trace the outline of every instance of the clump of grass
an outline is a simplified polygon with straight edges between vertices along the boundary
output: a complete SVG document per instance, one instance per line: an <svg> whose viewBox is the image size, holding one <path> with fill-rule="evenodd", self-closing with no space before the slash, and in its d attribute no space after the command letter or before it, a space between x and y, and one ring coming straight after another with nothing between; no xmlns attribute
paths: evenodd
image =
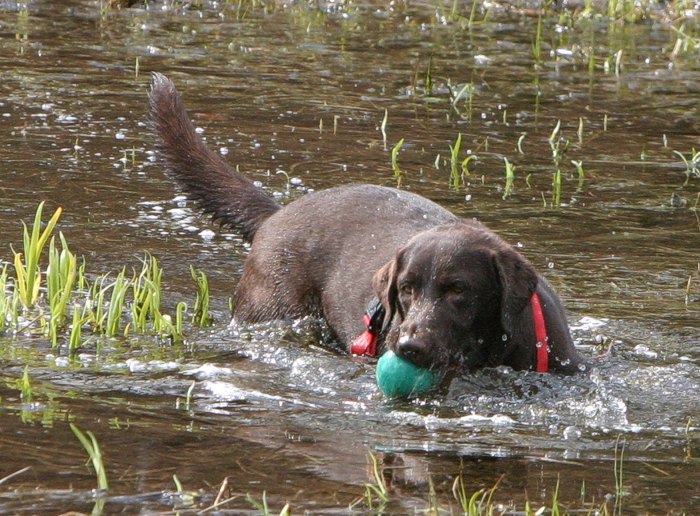
<svg viewBox="0 0 700 516"><path fill-rule="evenodd" d="M203 271L196 270L193 266L190 266L190 273L197 287L197 293L194 306L193 321L199 326L203 328L208 326L212 323L212 319L209 313L209 288L207 274Z"/></svg>
<svg viewBox="0 0 700 516"><path fill-rule="evenodd" d="M163 271L157 259L149 254L145 254L140 271L128 276L126 266L114 277L110 274L103 274L90 283L87 278L85 260L78 267L79 259L71 252L64 234L59 233L58 238L51 236L62 212L58 208L42 230L43 202L37 208L31 230L23 223L24 247L22 253L15 252L14 264L16 275L10 278L7 265L0 269L0 331L20 331L49 337L54 348L64 340L69 350L78 349L84 342L84 329L91 331L88 340L97 336L113 337L126 336L130 331L178 342L184 340L184 322L187 316L187 305L183 300L176 304L174 318L162 311L162 283ZM201 327L212 323L209 307L208 281L204 272L196 272L192 269L192 274L198 287L192 319ZM48 241L48 266L42 270L41 257Z"/></svg>
<svg viewBox="0 0 700 516"><path fill-rule="evenodd" d="M23 221L23 253L14 252L14 264L16 272L16 286L20 301L26 309L31 308L38 301L41 278L39 266L40 257L47 242L62 212L60 207L56 210L43 230L41 228L41 221L44 204L42 201L37 208L31 232Z"/></svg>
<svg viewBox="0 0 700 516"><path fill-rule="evenodd" d="M491 514L493 507L492 498L498 486L504 477L504 475L500 477L493 487L487 489L483 488L469 495L462 475L461 474L456 477L452 487L452 491L453 495L460 505L463 514L470 516L476 516L484 514Z"/></svg>

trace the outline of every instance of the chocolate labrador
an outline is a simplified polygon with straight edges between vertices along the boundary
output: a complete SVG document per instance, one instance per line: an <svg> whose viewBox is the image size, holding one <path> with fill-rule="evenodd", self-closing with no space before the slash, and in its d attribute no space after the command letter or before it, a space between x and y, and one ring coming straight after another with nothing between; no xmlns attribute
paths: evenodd
<svg viewBox="0 0 700 516"><path fill-rule="evenodd" d="M373 185L350 185L309 193L283 207L230 166L206 146L196 131L171 80L155 73L149 100L151 121L159 139L159 152L165 167L203 211L225 225L236 229L252 247L234 295L234 318L242 323L313 316L322 317L347 352L375 356L387 349L423 367L455 370L504 364L522 370L577 372L584 362L572 343L563 307L551 286L522 255L477 221L462 219L423 197L405 191Z"/></svg>

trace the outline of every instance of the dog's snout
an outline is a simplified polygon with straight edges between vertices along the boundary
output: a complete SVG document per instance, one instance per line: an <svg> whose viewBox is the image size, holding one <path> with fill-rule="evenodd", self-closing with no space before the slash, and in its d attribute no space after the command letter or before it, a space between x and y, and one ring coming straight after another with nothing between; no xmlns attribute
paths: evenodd
<svg viewBox="0 0 700 516"><path fill-rule="evenodd" d="M425 344L414 337L404 336L398 340L396 354L420 367L430 367L432 364L431 355Z"/></svg>

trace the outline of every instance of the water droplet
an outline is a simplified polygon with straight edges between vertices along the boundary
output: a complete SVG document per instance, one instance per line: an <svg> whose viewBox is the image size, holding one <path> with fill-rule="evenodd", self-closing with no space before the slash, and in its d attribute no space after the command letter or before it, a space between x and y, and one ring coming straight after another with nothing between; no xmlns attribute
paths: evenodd
<svg viewBox="0 0 700 516"><path fill-rule="evenodd" d="M583 372L587 370L587 366L584 364L579 364L578 369Z"/></svg>
<svg viewBox="0 0 700 516"><path fill-rule="evenodd" d="M502 337L502 341L504 341L504 342L508 340L508 336L507 334L503 334Z"/></svg>
<svg viewBox="0 0 700 516"><path fill-rule="evenodd" d="M538 341L537 343L536 341L535 347L538 348L538 349L542 347L542 343Z"/></svg>
<svg viewBox="0 0 700 516"><path fill-rule="evenodd" d="M563 432L563 436L565 440L576 440L580 439L581 435L581 431L576 427L574 426L569 426L565 428Z"/></svg>
<svg viewBox="0 0 700 516"><path fill-rule="evenodd" d="M554 267L554 262L548 262L547 266L549 269L553 269Z"/></svg>

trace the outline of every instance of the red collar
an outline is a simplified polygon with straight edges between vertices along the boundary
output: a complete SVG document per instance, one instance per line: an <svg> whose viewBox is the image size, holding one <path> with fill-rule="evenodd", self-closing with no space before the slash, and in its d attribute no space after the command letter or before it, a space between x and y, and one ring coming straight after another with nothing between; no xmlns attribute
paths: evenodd
<svg viewBox="0 0 700 516"><path fill-rule="evenodd" d="M363 317L363 322L366 328L366 330L357 337L355 339L351 345L351 354L356 355L367 356L372 357L376 356L379 337L379 333L378 329L371 328L370 325L371 318L369 314L365 313Z"/></svg>
<svg viewBox="0 0 700 516"><path fill-rule="evenodd" d="M535 332L536 362L535 371L543 373L549 371L549 355L548 336L541 303L538 295L535 291L531 297L531 305Z"/></svg>
<svg viewBox="0 0 700 516"><path fill-rule="evenodd" d="M357 337L351 345L351 353L355 355L359 355L372 357L376 356L381 324L381 319L383 319L384 313L380 306L375 304L372 313L364 313L363 320L366 330ZM548 336L541 303L538 295L535 291L531 297L531 305L535 334L536 362L535 371L541 373L548 372L549 368L549 355Z"/></svg>

